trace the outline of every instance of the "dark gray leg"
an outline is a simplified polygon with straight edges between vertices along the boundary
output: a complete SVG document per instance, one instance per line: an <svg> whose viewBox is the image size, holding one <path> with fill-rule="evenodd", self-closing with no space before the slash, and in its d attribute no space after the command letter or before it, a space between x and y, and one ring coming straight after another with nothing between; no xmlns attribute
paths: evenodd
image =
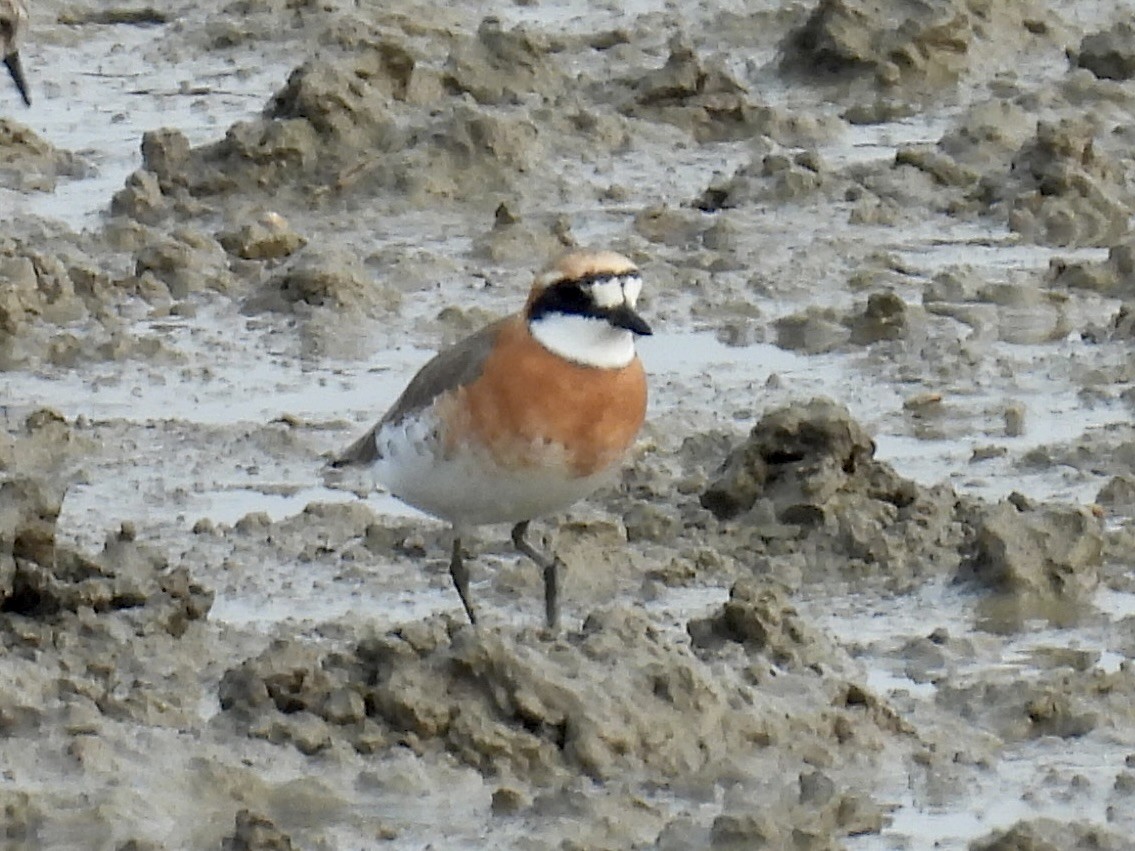
<svg viewBox="0 0 1135 851"><path fill-rule="evenodd" d="M455 534L450 565L450 573L457 591L471 624L476 624L476 617L470 601L468 588L469 574L463 560L460 537Z"/></svg>
<svg viewBox="0 0 1135 851"><path fill-rule="evenodd" d="M545 602L547 626L551 629L558 627L559 616L559 571L563 564L557 555L550 557L534 548L525 538L529 521L522 521L513 527L511 537L515 548L542 568L545 588Z"/></svg>

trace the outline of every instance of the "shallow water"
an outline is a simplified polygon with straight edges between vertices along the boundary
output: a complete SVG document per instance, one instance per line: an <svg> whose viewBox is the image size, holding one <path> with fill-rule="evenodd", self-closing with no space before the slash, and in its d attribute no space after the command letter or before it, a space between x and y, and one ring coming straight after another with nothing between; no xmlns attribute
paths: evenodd
<svg viewBox="0 0 1135 851"><path fill-rule="evenodd" d="M164 127L178 127L195 146L217 139L232 122L260 113L266 93L279 84L289 68L282 65L199 54L159 60L154 45L166 30L165 26L87 25L54 32L58 40L48 43L32 38L20 53L32 86L33 108L7 113L57 147L76 152L89 174L81 179L62 179L52 193L20 193L0 188L0 217L32 215L62 221L77 231L96 226L112 195L123 186L126 176L141 165L141 134Z"/></svg>
<svg viewBox="0 0 1135 851"><path fill-rule="evenodd" d="M900 473L927 485L947 479L964 491L993 499L1024 488L1033 498L1090 501L1105 477L1065 481L1058 469L1022 476L1010 464L1032 447L1070 442L1087 431L1128 421L1128 406L1118 397L1085 408L1078 387L1052 381L1043 364L1073 357L1079 344L1000 347L1032 368L983 387L971 388L962 402L969 410L995 410L1010 393L1025 409L1026 432L1017 438L980 433L940 439L924 439L887 429L902 429L902 392L886 378L866 374L843 354L804 356L766 344L730 348L706 332L659 333L641 343L642 356L656 388L651 401L652 418L682 408L712 412L713 422L701 420L700 427L736 426L783 398L823 395L846 401L853 415L874 431L879 457L893 464ZM410 346L382 352L371 362L306 362L280 343L282 330L224 309L203 311L191 320L141 321L137 333L159 333L182 358L175 366L135 362L90 364L78 370L2 374L0 388L13 411L49 406L69 419L116 420L143 428L149 422L172 421L200 426L264 425L287 415L308 423L356 423L356 432L366 428L391 404L410 377L432 354ZM201 517L228 524L255 510L279 519L312 501L337 495L321 489L317 468L291 471L297 478L269 483L289 489L288 493L264 492L241 476L203 489L191 470L180 480L174 468L165 488L193 490L193 497L176 511L191 523ZM114 504L124 517L139 516L159 521L163 509L119 479L88 483L68 495L66 525L82 536L104 525L103 506ZM993 441L1009 450L1004 457L971 465L973 448ZM784 390L764 390L771 375L780 376ZM386 513L400 513L397 501L376 503ZM345 445L348 430L329 443L328 452Z"/></svg>
<svg viewBox="0 0 1135 851"><path fill-rule="evenodd" d="M1044 817L1070 821L1116 822L1108 793L1118 775L1124 773L1134 740L1113 730L1097 730L1083 737L1062 738L1047 736L1006 746L998 757L996 772L981 764L957 767L957 775L946 782L925 771L912 788L912 776L897 770L890 789L875 789L877 797L897 802L889 823L880 835L849 838L848 848L860 849L933 847L964 850L970 842L996 828L1007 828L1019 820ZM867 682L880 696L932 711L937 691L936 682L910 678L902 645L941 629L953 637L976 636L985 647L975 658L951 670L947 680L953 686L970 681L1031 679L1038 674L1037 653L1083 650L1097 659L1090 669L1113 674L1128 658L1108 645L1115 640L1106 625L1090 624L1074 629L1054 629L1041 620L1002 636L984 632L975 613L976 598L971 590L934 582L915 594L889 600L854 595L808 601L801 608L836 637L859 650L856 655L867 667ZM1133 598L1101 589L1091 602L1114 616L1130 614Z"/></svg>

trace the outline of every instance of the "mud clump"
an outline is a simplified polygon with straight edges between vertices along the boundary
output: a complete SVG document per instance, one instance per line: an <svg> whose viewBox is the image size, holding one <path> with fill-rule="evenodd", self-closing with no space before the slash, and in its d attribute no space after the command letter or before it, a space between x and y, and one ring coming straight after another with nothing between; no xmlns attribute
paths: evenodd
<svg viewBox="0 0 1135 851"><path fill-rule="evenodd" d="M94 556L71 548L57 530L66 479L52 469L58 462L44 448L54 442L69 456L75 448L59 435L60 421L39 411L21 433L9 434L10 445L0 444L0 632L0 678L11 686L0 695L0 731L11 754L55 753L88 791L94 776L120 776L130 745L140 735L161 735L161 728L186 730L200 724L201 626L212 604L212 594L191 579L186 565L172 566L162 553L136 541L133 526L125 523ZM7 840L38 847L66 830L54 816L69 797L55 785L45 788L34 780L33 756L19 762L0 804ZM110 817L95 809L83 818L83 829L101 838ZM159 847L144 840L116 843L114 847Z"/></svg>
<svg viewBox="0 0 1135 851"><path fill-rule="evenodd" d="M943 682L935 698L937 705L966 715L972 723L992 733L1003 743L1019 743L1047 737L1074 739L1087 736L1098 728L1130 724L1132 719L1131 699L1135 681L1130 671L1123 669L1108 674L1095 667L1095 653L1086 660L1061 658L1061 652L1067 654L1067 648L1060 648L1044 661L1045 669L1029 679L1020 679L1011 675L992 677L976 682Z"/></svg>
<svg viewBox="0 0 1135 851"><path fill-rule="evenodd" d="M1000 36L995 46L990 39L990 49L1005 49L1004 37L1011 38L1015 30L1022 39L1026 34L1025 16L1026 3L1006 3L994 10L984 5L945 0L914 5L893 0L875 4L864 0L820 0L804 25L789 34L782 46L781 67L789 72L824 78L851 74L869 77L886 88L900 85L939 86L951 83L969 69L974 51L991 29ZM991 11L998 19L994 25L989 19Z"/></svg>
<svg viewBox="0 0 1135 851"><path fill-rule="evenodd" d="M352 253L337 249L315 249L299 253L261 288L245 305L248 310L265 309L292 310L301 305L330 308L338 312L373 314L396 309L401 300L397 290L377 284L366 273L359 259Z"/></svg>
<svg viewBox="0 0 1135 851"><path fill-rule="evenodd" d="M508 264L520 266L535 253L539 256L554 256L578 245L571 231L570 219L559 214L548 221L535 221L518 215L503 201L494 212L494 220L491 229L474 239L474 251L476 255L496 264Z"/></svg>
<svg viewBox="0 0 1135 851"><path fill-rule="evenodd" d="M163 128L153 131L149 131L142 135L141 150L144 167L162 181L164 191L170 191L180 182L189 159L190 145L185 135L178 130L170 128Z"/></svg>
<svg viewBox="0 0 1135 851"><path fill-rule="evenodd" d="M701 143L749 138L761 132L762 124L767 124L774 111L751 103L747 96L747 89L724 68L701 60L690 45L679 36L670 42L670 55L662 68L647 73L634 82L634 100L623 110L630 116L669 123L689 131L696 140Z"/></svg>
<svg viewBox="0 0 1135 851"><path fill-rule="evenodd" d="M826 787L832 783L822 772L812 771L799 774L800 800L787 807L787 820L784 806L733 807L715 818L709 833L709 847L723 851L744 851L755 848L788 848L824 851L838 847L832 844L834 836L859 835L879 832L885 824L885 816L878 806L856 792L840 793Z"/></svg>
<svg viewBox="0 0 1135 851"><path fill-rule="evenodd" d="M16 478L0 482L0 607L5 607L16 593L19 569L16 560L50 564L55 558L55 529L62 503L62 489L39 480L28 478Z"/></svg>
<svg viewBox="0 0 1135 851"><path fill-rule="evenodd" d="M819 398L771 411L754 426L747 441L728 455L718 475L700 495L701 504L722 520L732 521L721 531L721 546L755 567L762 563L758 555L763 549L766 558L789 557L799 562L807 576L874 576L899 589L928 573L956 571L961 559L959 548L965 540L965 529L958 513L959 499L946 485L925 489L899 476L889 465L874 459L875 443L843 407L827 399ZM802 562L798 553L802 549L809 554Z"/></svg>
<svg viewBox="0 0 1135 851"><path fill-rule="evenodd" d="M178 129L163 128L144 133L141 141L142 167L128 176L122 189L111 197L110 211L113 216L126 216L138 222L149 225L158 225L173 216L188 217L205 211L205 207L192 197L189 186L190 147L188 139Z"/></svg>
<svg viewBox="0 0 1135 851"><path fill-rule="evenodd" d="M127 524L108 538L102 551L93 558L57 544L56 530L65 490L59 473L35 472L36 463L70 454L68 431L61 418L46 410L32 414L25 422L24 435L17 437L0 455L0 477L0 632L11 630L17 618L64 624L72 617L89 611L95 614L144 610L141 627L148 630L156 627L176 637L184 633L190 622L203 619L211 606L212 594L191 581L185 567L170 569L165 557L134 541L134 530ZM64 452L43 454L42 444L61 446Z"/></svg>
<svg viewBox="0 0 1135 851"><path fill-rule="evenodd" d="M205 291L230 292L238 287L238 281L229 269L227 255L218 242L208 235L190 229L179 228L169 236L157 235L135 253L135 286L140 290L149 293L152 300L163 297L175 300L182 300L191 294Z"/></svg>
<svg viewBox="0 0 1135 851"><path fill-rule="evenodd" d="M862 312L851 317L848 321L851 332L851 343L859 345L869 345L881 342L901 340L910 332L912 310L900 296L891 292L878 292L870 294Z"/></svg>
<svg viewBox="0 0 1135 851"><path fill-rule="evenodd" d="M111 199L110 211L113 216L126 216L140 223L155 225L161 222L171 211L172 205L164 194L158 179L153 172L139 170L128 176L122 189L116 192Z"/></svg>
<svg viewBox="0 0 1135 851"><path fill-rule="evenodd" d="M577 787L581 776L601 781L614 793L642 782L713 787L723 777L737 779L736 755L761 759L799 774L799 788L790 783L784 807L768 825L782 839L797 830L819 837L876 831L883 825L879 807L813 766L817 762L837 773L839 763L892 743L902 748L915 742L911 729L882 701L852 682L828 676L831 671L855 671L855 664L831 640L806 625L773 588L751 580L737 583L728 602L708 618L690 623L691 643L656 627L639 611L613 607L590 614L580 630L552 639L533 630L471 627L452 617L434 616L361 641L349 650L329 651L282 640L223 675L218 693L224 716L245 734L317 756L344 743L363 755L411 751L420 758L453 757L480 773L492 786L493 814L520 814ZM720 824L689 830L672 823L663 832L671 843L685 835L693 844L658 847L706 847L712 831L731 844L772 813L747 792L737 792Z"/></svg>
<svg viewBox="0 0 1135 851"><path fill-rule="evenodd" d="M153 359L168 348L162 338L130 326L125 316L137 302L161 308L169 304L171 289L148 268L150 261L162 275L198 290L197 278L221 290L231 284L231 277L215 253L209 257L209 246L219 249L215 242L201 233L182 228L174 237L155 233L140 224L118 232L125 243L120 253L108 253L91 234L76 235L62 225L29 218L17 221L0 242L0 370L14 369L31 362L60 365L133 356ZM200 263L200 275L189 275L185 267ZM133 264L127 250L136 252ZM167 253L168 246L180 246Z"/></svg>
<svg viewBox="0 0 1135 851"><path fill-rule="evenodd" d="M334 62L317 59L309 60L292 71L284 88L273 97L265 111L265 122L233 126L226 140L212 150L219 162L232 157L253 157L258 148L264 156L263 165L319 170L335 165L341 152L367 146L385 150L394 129L389 107L392 100L405 92L408 73L412 75L413 63L403 51L391 44L380 44L349 59ZM257 179L270 185L280 183L285 176L261 171Z"/></svg>
<svg viewBox="0 0 1135 851"><path fill-rule="evenodd" d="M1036 132L1036 117L1015 101L999 98L991 98L971 105L938 141L937 149L971 173L979 174L984 171L993 171L994 167L1009 167L1012 157ZM963 182L955 179L966 172L961 172L948 182L959 185Z"/></svg>
<svg viewBox="0 0 1135 851"><path fill-rule="evenodd" d="M1095 502L1117 512L1131 513L1135 508L1135 476L1125 473L1111 477L1098 491Z"/></svg>
<svg viewBox="0 0 1135 851"><path fill-rule="evenodd" d="M266 111L268 117L282 120L303 119L320 135L355 146L383 138L390 129L386 105L406 98L415 67L414 59L401 44L386 41L360 51L346 64L333 64L311 59L292 72L285 87L274 96Z"/></svg>
<svg viewBox="0 0 1135 851"><path fill-rule="evenodd" d="M972 106L935 146L905 146L897 151L893 171L924 174L931 190L919 195L890 175L875 174L871 167L855 170L863 186L875 194L902 204L925 204L930 197L937 209L952 215L969 214L992 217L1006 222L1010 230L1033 243L1062 246L1110 246L1128 233L1127 219L1135 205L1135 195L1128 184L1122 154L1109 150L1107 136L1092 120L1073 118L1038 122L1018 104L996 99Z"/></svg>
<svg viewBox="0 0 1135 851"><path fill-rule="evenodd" d="M400 147L400 138L389 110L390 101L405 90L406 58L396 46L383 43L340 61L310 60L294 70L285 85L269 102L263 118L234 124L221 141L193 149L178 130L164 130L146 134L143 139L143 168L133 174L112 201L112 213L130 216L141 222L155 223L174 213L184 216L207 211L198 201L235 193L260 193L298 184L309 189L333 184L344 168L357 164L356 152L363 150L386 151Z"/></svg>
<svg viewBox="0 0 1135 851"><path fill-rule="evenodd" d="M361 47L346 57L308 60L293 71L285 85L269 102L261 118L235 123L221 141L190 149L175 130L145 137L143 166L114 198L112 212L152 224L173 215L183 218L206 215L251 198L270 199L275 208L310 211L313 203L321 206L355 194L403 199L410 205L423 198L463 198L489 189L508 189L540 159L542 147L536 125L521 114L481 107L480 100L459 93L469 86L491 104L511 97L504 91L487 91L477 84L491 70L482 62L466 68L467 57L451 66L447 79L454 90L448 97L440 87L433 97L416 84L420 69L411 54L397 42L386 40ZM483 25L477 51L494 50L513 55L508 45L524 39ZM515 68L510 67L510 85L515 85Z"/></svg>
<svg viewBox="0 0 1135 851"><path fill-rule="evenodd" d="M1057 245L1109 245L1128 230L1127 222L1132 206L1132 194L1126 185L1123 165L1097 148L1092 130L1080 122L1066 119L1058 122L1039 122L1035 136L1018 151L1008 175L987 177L982 183L982 194L989 204L1005 204L1010 229L1035 242Z"/></svg>
<svg viewBox="0 0 1135 851"><path fill-rule="evenodd" d="M793 557L808 575L877 575L898 589L931 572L955 577L1019 601L1085 601L1099 582L1105 542L1102 520L1086 508L1056 504L1034 505L1019 495L995 504L960 497L944 484L927 489L897 475L889 465L874 459L874 442L842 406L823 398L770 411L754 426L747 441L728 455L719 474L700 495L701 504L722 520L721 546L759 569L763 558ZM798 542L792 550L781 550L785 539ZM798 551L803 546L808 554L802 559Z"/></svg>
<svg viewBox="0 0 1135 851"><path fill-rule="evenodd" d="M750 747L773 736L781 722L734 709L747 701L730 686L718 684L695 655L659 635L642 615L616 610L590 617L579 634L549 646L522 634L514 640L495 630L456 628L456 622L432 619L359 644L353 653L335 654L319 659L282 643L224 676L220 694L222 707L242 721L249 734L312 749L311 721L328 735L344 736L360 751L398 743L420 751L442 748L485 773L507 772L539 782L579 771L598 779L641 769L663 778L697 772L737 747Z"/></svg>
<svg viewBox="0 0 1135 851"><path fill-rule="evenodd" d="M1097 144L1097 130L1082 120L1039 121L1031 132L1024 132L1030 118L1016 104L993 100L972 108L938 143L937 152L913 148L900 150L895 163L928 172L939 184L964 189L964 196L954 197L949 206L956 211L972 210L983 215L1006 218L1009 228L1026 239L1043 244L1075 246L1112 244L1128 230L1126 221L1133 201L1122 163Z"/></svg>
<svg viewBox="0 0 1135 851"><path fill-rule="evenodd" d="M19 360L18 351L22 343L18 338L30 335L33 327L41 321L53 324L62 324L86 317L87 309L65 261L37 249L30 240L0 238L0 279L5 283L0 289L0 367L5 359Z"/></svg>
<svg viewBox="0 0 1135 851"><path fill-rule="evenodd" d="M47 621L86 610L98 613L145 609L145 629L156 627L176 637L184 633L190 622L203 619L211 606L212 594L191 581L186 568L169 569L164 558L133 541L133 534L127 527L109 538L102 552L93 558L55 545L55 525L60 510L61 494L28 480L13 480L0 484L0 501L5 507L0 518L0 614Z"/></svg>
<svg viewBox="0 0 1135 851"><path fill-rule="evenodd" d="M782 349L810 354L818 354L837 350L846 346L851 336L844 322L841 313L835 309L810 306L802 311L778 318L774 325L776 335L775 344Z"/></svg>
<svg viewBox="0 0 1135 851"><path fill-rule="evenodd" d="M982 512L975 523L974 555L960 575L970 576L993 589L1018 594L1084 599L1098 584L1104 544L1103 521L1085 508L1073 506L1033 506L1022 500L1010 498Z"/></svg>
<svg viewBox="0 0 1135 851"><path fill-rule="evenodd" d="M767 657L777 666L786 669L814 668L820 670L832 664L840 657L829 640L808 626L785 600L781 591L772 586L763 586L751 579L737 581L730 590L729 599L718 612L704 619L692 619L686 626L695 648L717 648L726 642L736 643Z"/></svg>
<svg viewBox="0 0 1135 851"><path fill-rule="evenodd" d="M794 154L776 151L752 157L750 162L738 168L731 176L715 179L693 202L693 206L704 212L714 212L773 202L804 201L824 193L830 194L846 181L836 181L813 151L803 151Z"/></svg>
<svg viewBox="0 0 1135 851"><path fill-rule="evenodd" d="M1057 258L1049 262L1049 281L1052 285L1096 292L1108 296L1121 298L1128 302L1135 301L1135 244L1124 242L1110 246L1106 260L1079 260L1073 261Z"/></svg>
<svg viewBox="0 0 1135 851"><path fill-rule="evenodd" d="M924 324L922 311L909 305L899 296L892 292L870 293L862 308L846 313L834 309L811 306L800 312L781 317L774 323L777 346L786 350L817 354L843 349L849 346L869 346L881 343L908 340L916 328Z"/></svg>
<svg viewBox="0 0 1135 851"><path fill-rule="evenodd" d="M535 98L550 100L565 89L569 79L556 63L546 35L519 27L509 30L504 29L498 19L490 17L482 20L474 37L460 38L447 56L442 77L442 84L451 95L470 94L479 104L490 105L518 104Z"/></svg>
<svg viewBox="0 0 1135 851"><path fill-rule="evenodd" d="M223 839L221 845L222 851L291 851L294 847L291 837L279 829L271 819L242 808L235 817L235 829L232 835Z"/></svg>
<svg viewBox="0 0 1135 851"><path fill-rule="evenodd" d="M62 498L62 487L56 483L78 457L92 448L90 443L75 433L62 415L50 408L42 408L27 415L18 426L0 432L0 472L4 481L22 489L21 480L33 491L42 495L32 497L32 501L44 506L51 506ZM14 505L2 508L12 508L9 518L21 516L21 500L17 498ZM53 524L58 516L58 510L42 515Z"/></svg>
<svg viewBox="0 0 1135 851"><path fill-rule="evenodd" d="M265 261L277 260L288 257L304 246L307 240L295 231L284 217L274 212L266 212L254 221L246 222L236 229L223 232L218 235L218 240L224 249L231 254L246 260Z"/></svg>
<svg viewBox="0 0 1135 851"><path fill-rule="evenodd" d="M70 152L55 148L29 128L6 118L0 118L0 188L24 192L54 192L59 178L79 178L88 176L88 170L78 157Z"/></svg>
<svg viewBox="0 0 1135 851"><path fill-rule="evenodd" d="M771 500L780 519L818 512L838 492L854 484L856 475L864 466L873 464L874 442L841 405L820 397L802 405L783 408L765 415L753 429L747 442L727 458L718 479L710 485L701 498L702 505L722 519L732 518L752 508L758 497Z"/></svg>
<svg viewBox="0 0 1135 851"><path fill-rule="evenodd" d="M1135 76L1135 29L1127 21L1119 21L1111 29L1085 35L1074 57L1074 65L1087 69L1100 79L1127 80Z"/></svg>
<svg viewBox="0 0 1135 851"><path fill-rule="evenodd" d="M1077 822L1065 823L1046 818L1018 822L1007 829L993 831L989 836L970 842L968 851L1126 851L1131 848L1130 839L1092 824Z"/></svg>

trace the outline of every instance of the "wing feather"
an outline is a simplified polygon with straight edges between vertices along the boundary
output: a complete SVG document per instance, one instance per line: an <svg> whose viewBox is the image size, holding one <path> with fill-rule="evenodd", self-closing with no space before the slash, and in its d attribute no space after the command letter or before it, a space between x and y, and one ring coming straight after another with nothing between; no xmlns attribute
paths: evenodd
<svg viewBox="0 0 1135 851"><path fill-rule="evenodd" d="M335 459L331 465L337 467L372 464L379 457L375 437L378 430L387 425L396 424L426 407L443 394L474 382L481 374L485 362L503 328L509 323L522 320L514 316L494 322L439 353L421 368L383 418Z"/></svg>

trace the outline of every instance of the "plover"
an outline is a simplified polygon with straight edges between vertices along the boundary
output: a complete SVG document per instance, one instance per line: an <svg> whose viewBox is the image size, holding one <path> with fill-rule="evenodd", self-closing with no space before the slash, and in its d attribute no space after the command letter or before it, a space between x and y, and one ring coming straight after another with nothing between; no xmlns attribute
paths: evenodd
<svg viewBox="0 0 1135 851"><path fill-rule="evenodd" d="M561 559L540 552L525 539L530 520L562 510L598 489L617 468L644 423L647 401L646 375L635 350L635 336L651 334L651 328L635 309L643 281L631 260L611 251L571 253L536 277L523 310L483 328L436 355L416 375L383 418L333 462L333 466L368 466L396 498L453 526L450 574L470 622L477 623L460 540L472 526L510 523L513 546L543 569L547 626L558 625Z"/></svg>
<svg viewBox="0 0 1135 851"><path fill-rule="evenodd" d="M22 69L18 49L28 24L28 12L26 0L0 0L0 55L26 105L31 106L31 100L27 82Z"/></svg>

